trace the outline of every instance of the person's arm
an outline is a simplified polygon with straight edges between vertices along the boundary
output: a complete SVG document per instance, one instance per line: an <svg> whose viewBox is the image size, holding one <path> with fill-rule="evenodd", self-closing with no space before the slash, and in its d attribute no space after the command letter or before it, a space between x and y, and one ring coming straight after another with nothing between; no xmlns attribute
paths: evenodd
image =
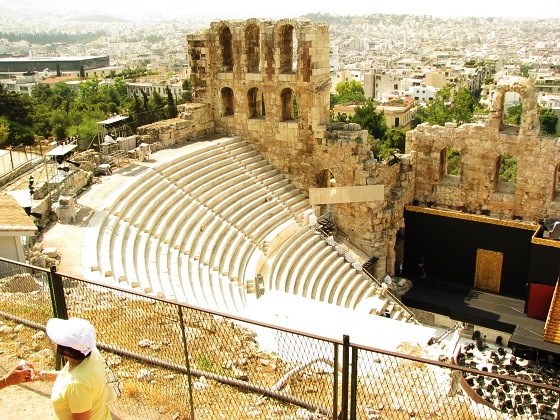
<svg viewBox="0 0 560 420"><path fill-rule="evenodd" d="M17 366L13 368L5 375L0 379L0 389L6 388L11 385L20 384L20 383L30 381L32 376L30 369L24 369L21 365L17 365Z"/></svg>
<svg viewBox="0 0 560 420"><path fill-rule="evenodd" d="M59 371L47 371L43 370L39 372L36 372L34 379L34 380L45 381L55 381L59 373Z"/></svg>
<svg viewBox="0 0 560 420"><path fill-rule="evenodd" d="M75 420L89 420L90 418L90 410L88 410L88 411L80 413L72 413L72 419Z"/></svg>

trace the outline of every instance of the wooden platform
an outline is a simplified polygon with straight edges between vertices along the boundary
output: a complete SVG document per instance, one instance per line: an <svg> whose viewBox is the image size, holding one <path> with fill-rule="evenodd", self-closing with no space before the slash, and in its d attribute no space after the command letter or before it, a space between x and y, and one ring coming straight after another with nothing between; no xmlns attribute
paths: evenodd
<svg viewBox="0 0 560 420"><path fill-rule="evenodd" d="M544 341L544 321L527 317L524 312L525 301L492 293L474 289L470 287L428 278L415 282L414 286L403 296L403 302L406 306L444 315L456 320L512 334L508 344L510 348L530 349L560 357L560 345Z"/></svg>

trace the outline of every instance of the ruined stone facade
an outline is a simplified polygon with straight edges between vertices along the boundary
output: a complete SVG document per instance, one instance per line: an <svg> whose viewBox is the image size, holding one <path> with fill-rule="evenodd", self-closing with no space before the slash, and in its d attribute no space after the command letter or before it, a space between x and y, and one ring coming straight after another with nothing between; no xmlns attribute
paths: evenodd
<svg viewBox="0 0 560 420"><path fill-rule="evenodd" d="M498 84L491 109L490 119L484 123L463 125L459 127L449 124L445 127L424 124L407 133L406 152L413 153L416 178L414 198L421 204L508 219L515 219L530 222L547 217L558 217L560 213L560 193L557 182L560 165L560 142L558 138L539 136L540 129L537 106L537 93L532 84L525 79L520 78L507 84ZM504 109L504 96L507 91L514 91L522 96L523 112L520 126L509 126L503 123ZM499 177L500 162L502 156L512 156L518 164L516 182L502 182ZM459 175L448 175L446 169L447 153L451 147L459 151L461 164Z"/></svg>
<svg viewBox="0 0 560 420"><path fill-rule="evenodd" d="M560 144L557 138L540 137L536 92L523 78L506 85L498 85L489 120L480 124L449 125L445 127L422 125L407 134L406 153L396 166L373 159L367 143L367 132L352 124L329 124L329 37L327 25L300 19L274 21L263 19L251 19L244 21L221 21L212 23L208 32L188 36L188 49L192 73L193 99L213 122L218 133L239 135L252 142L264 157L305 193L311 188L326 187L333 176L338 186L384 185L383 202L371 201L325 206L317 209L318 216L329 213L349 241L363 251L363 258L376 257L375 274L380 277L386 272L392 273L402 257L397 240L399 230L404 227L404 207L416 201L420 204L498 217L531 221L560 214L560 192L556 181L560 167ZM523 101L523 114L520 128L503 124L505 94L508 90L519 93ZM498 179L502 156L511 156L516 160L518 168L516 183L502 182ZM461 159L460 175L448 175L447 170L447 154L451 147L458 150Z"/></svg>
<svg viewBox="0 0 560 420"><path fill-rule="evenodd" d="M381 202L365 201L357 203L332 205L329 210L338 226L357 247L363 251L365 259L374 256L380 259L375 269L378 277L393 271L397 258L394 245L397 230L403 227L403 207L412 202L412 183L414 178L410 158L403 159L403 165L389 166L372 158L367 145L367 132L348 125L339 127L329 124L330 78L328 25L301 19L288 19L276 21L261 19L252 19L244 21L222 21L212 23L208 33L188 35L188 49L192 73L193 101L208 104L218 133L239 135L252 142L268 161L279 169L299 188L305 193L311 188L327 186L330 174L335 177L337 186L354 186L380 184L385 185L385 199ZM324 207L318 210L319 216L328 210Z"/></svg>

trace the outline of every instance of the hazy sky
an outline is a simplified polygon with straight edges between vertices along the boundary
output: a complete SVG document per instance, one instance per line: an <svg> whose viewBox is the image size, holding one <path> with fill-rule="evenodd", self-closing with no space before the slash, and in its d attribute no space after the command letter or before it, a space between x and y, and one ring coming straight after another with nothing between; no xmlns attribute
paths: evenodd
<svg viewBox="0 0 560 420"><path fill-rule="evenodd" d="M359 0L352 2L341 0L283 0L279 1L261 0L203 0L199 1L187 0L101 0L88 1L72 0L26 0L22 3L11 0L0 0L0 6L10 8L23 8L39 10L58 10L62 9L83 13L104 11L123 16L127 10L137 13L144 12L148 15L205 16L246 18L251 17L292 17L312 12L320 12L341 15L358 15L374 13L409 14L431 15L441 17L485 16L516 18L560 18L560 0L468 0L462 1L442 0Z"/></svg>
<svg viewBox="0 0 560 420"><path fill-rule="evenodd" d="M341 15L358 15L376 13L430 15L440 17L485 16L524 18L553 18L560 19L560 0L467 0L463 1L443 0L359 0L352 2L341 0L283 0L279 1L261 0L203 0L199 1L187 0L97 0L91 1L67 0L26 0L22 3L11 0L0 0L0 7L34 9L39 11L44 9L75 11L81 13L105 11L124 16L127 10L137 13L144 12L148 15L205 16L246 18L251 17L292 17L312 12L320 12Z"/></svg>

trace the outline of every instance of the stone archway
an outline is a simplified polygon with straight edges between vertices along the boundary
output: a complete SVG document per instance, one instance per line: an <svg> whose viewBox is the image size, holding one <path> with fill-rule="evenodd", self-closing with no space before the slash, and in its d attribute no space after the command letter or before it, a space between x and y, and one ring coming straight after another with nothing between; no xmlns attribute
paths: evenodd
<svg viewBox="0 0 560 420"><path fill-rule="evenodd" d="M534 85L528 79L520 77L511 77L498 81L496 87L496 94L491 106L491 116L488 125L497 128L501 131L507 128L503 121L505 112L504 105L505 96L507 92L514 92L520 95L523 106L521 122L519 130L519 135L538 135L540 129L540 125L537 101L538 95Z"/></svg>

